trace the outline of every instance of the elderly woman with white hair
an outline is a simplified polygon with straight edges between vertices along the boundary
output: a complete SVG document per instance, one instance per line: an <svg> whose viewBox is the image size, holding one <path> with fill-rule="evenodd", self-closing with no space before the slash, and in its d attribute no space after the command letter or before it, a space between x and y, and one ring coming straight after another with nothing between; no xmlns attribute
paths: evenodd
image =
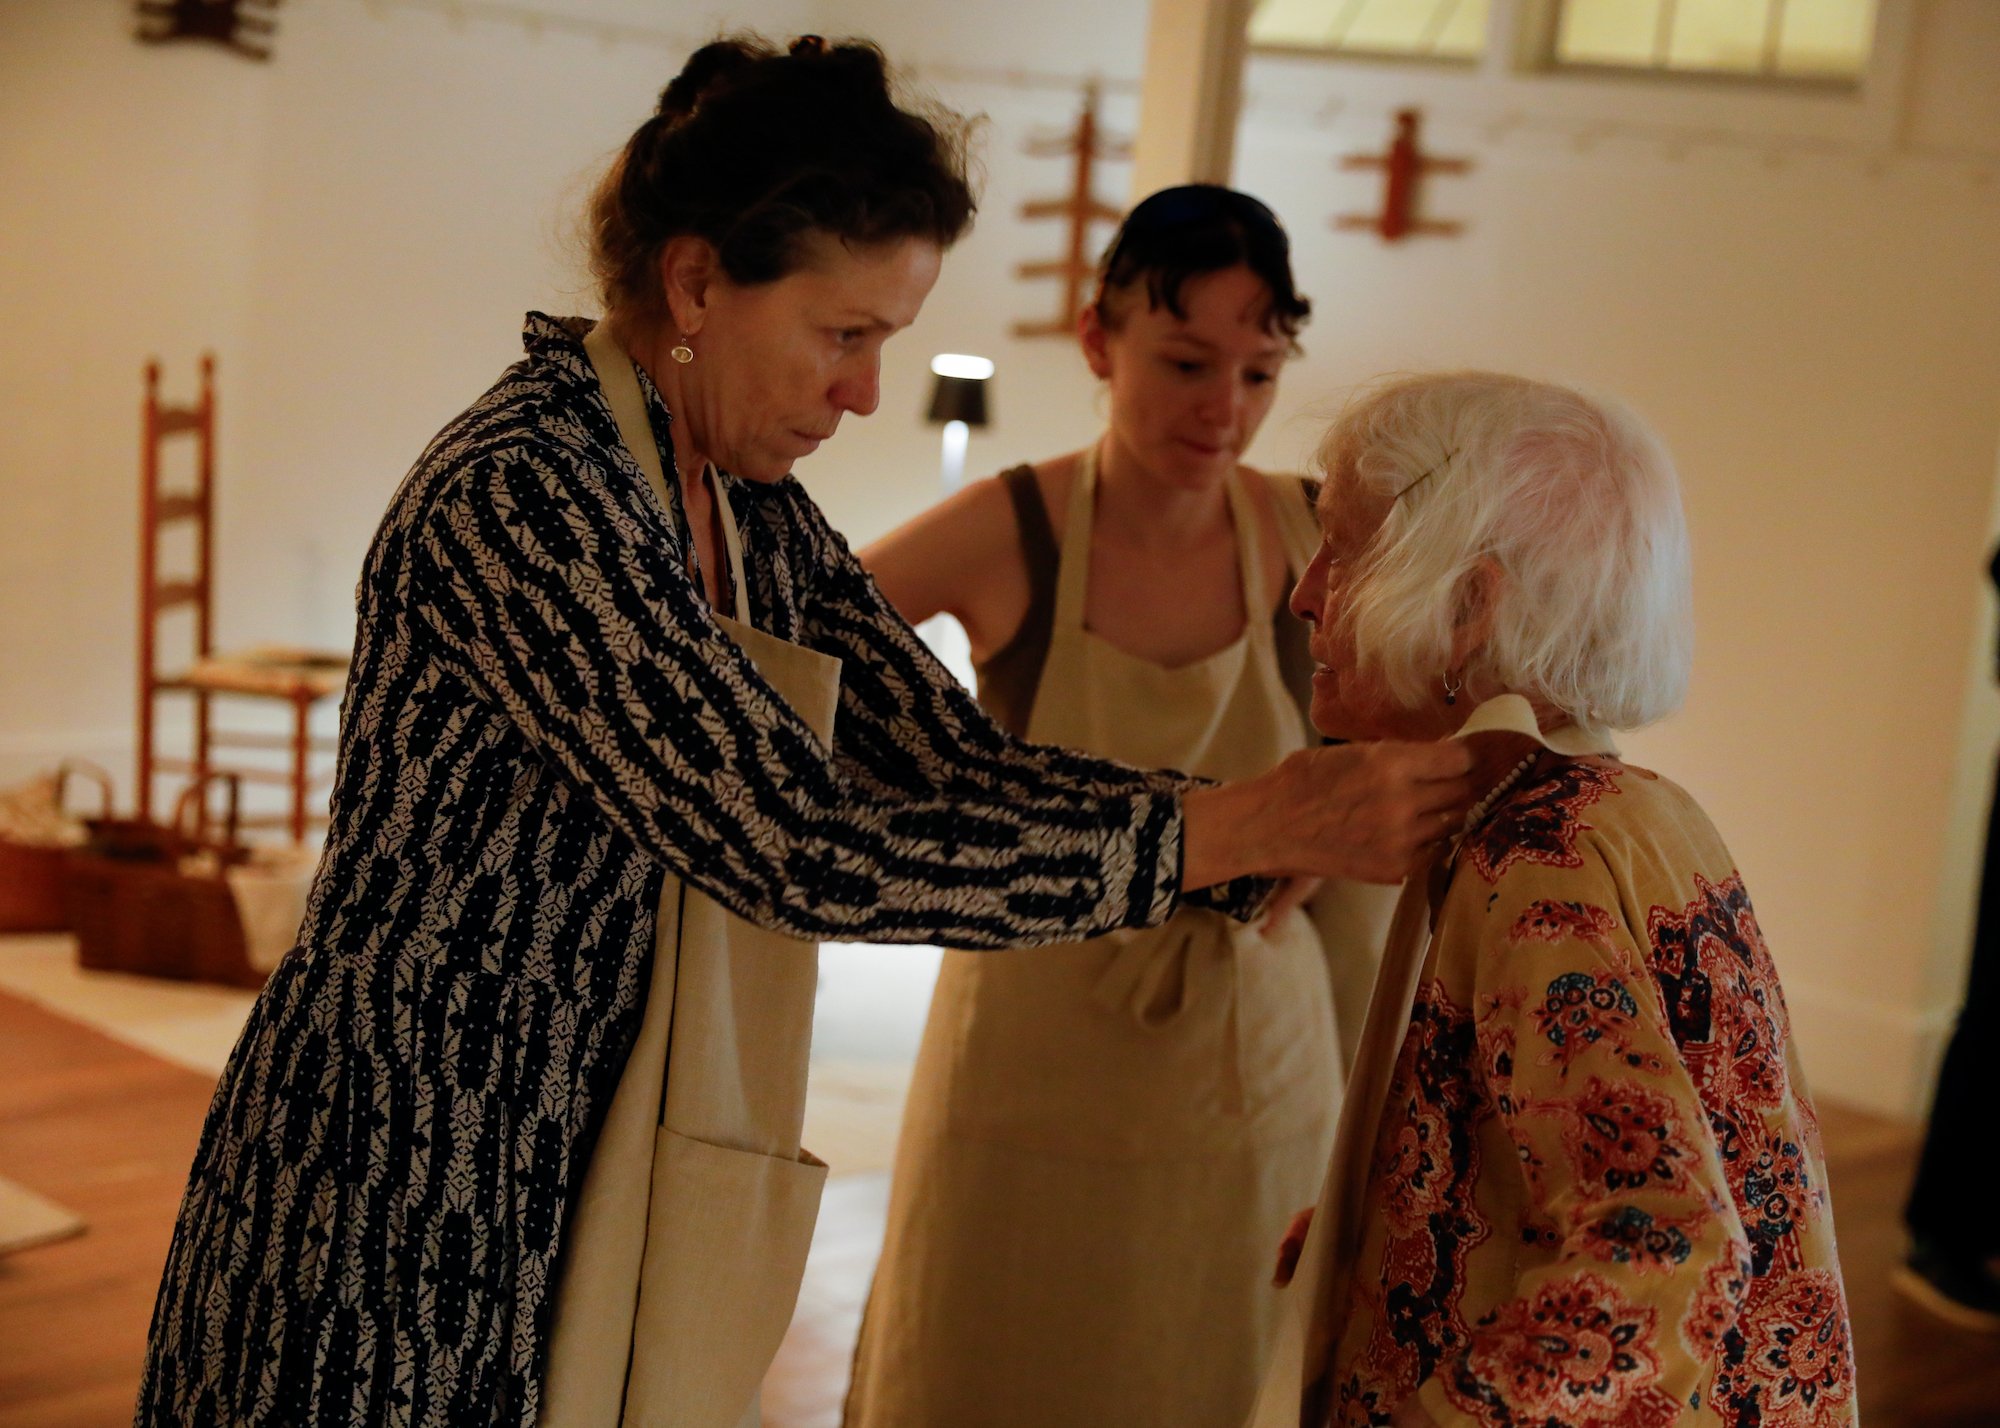
<svg viewBox="0 0 2000 1428"><path fill-rule="evenodd" d="M1692 657L1688 545L1673 468L1661 444L1623 408L1545 383L1474 373L1402 379L1373 391L1340 418L1323 446L1322 546L1292 598L1295 612L1314 623L1314 724L1345 739L1464 737L1477 749L1484 797L1403 893L1316 1215L1302 1214L1281 1252L1280 1280L1296 1271L1294 1314L1254 1418L1261 1425L1535 1424L1540 1428L1635 1428L1672 1423L1832 1425L1856 1420L1850 1337L1818 1127L1802 1079L1774 966L1729 851L1685 790L1618 757L1607 731L1659 720L1681 702Z"/></svg>

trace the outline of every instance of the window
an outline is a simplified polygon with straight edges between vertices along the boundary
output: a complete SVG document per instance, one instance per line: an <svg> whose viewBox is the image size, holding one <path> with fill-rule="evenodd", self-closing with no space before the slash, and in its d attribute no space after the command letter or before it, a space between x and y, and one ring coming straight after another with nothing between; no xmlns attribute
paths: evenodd
<svg viewBox="0 0 2000 1428"><path fill-rule="evenodd" d="M1858 82L1869 58L1877 0L1562 0L1551 56L1553 67L1585 67L1842 82Z"/></svg>
<svg viewBox="0 0 2000 1428"><path fill-rule="evenodd" d="M1381 57L1469 62L1478 60L1484 48L1489 0L1258 0L1250 24L1250 43L1257 47Z"/></svg>

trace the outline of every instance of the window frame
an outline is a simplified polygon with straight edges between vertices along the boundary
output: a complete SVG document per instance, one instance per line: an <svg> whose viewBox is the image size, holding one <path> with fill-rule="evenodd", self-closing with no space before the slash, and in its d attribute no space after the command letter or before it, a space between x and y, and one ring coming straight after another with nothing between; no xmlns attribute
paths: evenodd
<svg viewBox="0 0 2000 1428"><path fill-rule="evenodd" d="M1654 64L1640 65L1564 60L1558 52L1562 12L1567 0L1547 0L1541 8L1539 70L1550 75L1586 75L1601 78L1634 79L1668 83L1711 82L1734 87L1813 90L1822 93L1849 94L1860 90L1874 64L1874 40L1880 37L1880 12L1887 0L1877 0L1876 32L1860 70L1851 76L1790 74L1779 71L1752 71Z"/></svg>
<svg viewBox="0 0 2000 1428"><path fill-rule="evenodd" d="M1507 4L1509 0L1488 0L1488 25L1486 42L1478 54L1468 56L1397 50L1317 46L1313 45L1250 41L1248 47L1251 55L1287 56L1309 60L1331 60L1398 67L1411 66L1466 72L1478 70L1488 57L1493 36L1492 13L1494 8Z"/></svg>
<svg viewBox="0 0 2000 1428"><path fill-rule="evenodd" d="M1791 139L1865 148L1888 148L1899 130L1918 0L1879 0L1869 61L1856 83L1823 84L1807 80L1597 67L1545 67L1559 15L1557 0L1490 0L1487 42L1478 65L1364 58L1343 52L1252 47L1246 84L1259 98L1308 109L1327 103L1329 69L1339 72L1335 104L1361 111L1393 111L1415 101L1473 124L1555 123L1583 134L1670 131L1723 133L1751 140Z"/></svg>

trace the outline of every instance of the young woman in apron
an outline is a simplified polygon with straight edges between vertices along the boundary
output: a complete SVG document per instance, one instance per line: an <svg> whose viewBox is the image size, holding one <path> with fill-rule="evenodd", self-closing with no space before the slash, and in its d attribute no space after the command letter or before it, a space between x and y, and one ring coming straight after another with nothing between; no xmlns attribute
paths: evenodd
<svg viewBox="0 0 2000 1428"><path fill-rule="evenodd" d="M857 1353L847 1428L1232 1424L1248 1410L1276 1323L1269 1250L1323 1170L1341 1081L1326 946L1295 902L1254 926L1190 908L1156 929L1104 936L1011 959L946 954L903 1122L885 1245ZM1265 767L1308 744L1300 687L1305 629L1283 609L1292 581L1318 541L1308 494L1296 478L1266 478L1236 463L1270 405L1276 375L1309 308L1294 292L1283 231L1262 204L1223 188L1197 186L1158 193L1135 209L1105 260L1099 298L1081 324L1085 352L1111 391L1110 432L1084 453L978 485L863 554L888 595L913 622L947 609L967 623L987 707L1027 739L1225 780ZM1365 947L1335 949L1367 965Z"/></svg>

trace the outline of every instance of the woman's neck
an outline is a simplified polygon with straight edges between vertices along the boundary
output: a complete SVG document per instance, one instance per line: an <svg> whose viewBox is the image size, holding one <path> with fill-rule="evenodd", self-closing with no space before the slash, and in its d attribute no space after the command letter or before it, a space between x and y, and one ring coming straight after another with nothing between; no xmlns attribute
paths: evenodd
<svg viewBox="0 0 2000 1428"><path fill-rule="evenodd" d="M683 488L692 483L690 478L699 478L711 461L700 447L688 416L692 409L685 383L685 364L674 361L668 353L678 340L662 323L648 327L635 327L619 333L630 356L645 370L674 419L669 425L674 465L682 478Z"/></svg>
<svg viewBox="0 0 2000 1428"><path fill-rule="evenodd" d="M1184 551L1214 538L1219 528L1228 529L1231 519L1226 484L1221 482L1191 487L1160 480L1111 433L1100 444L1095 526L1127 546L1169 552Z"/></svg>
<svg viewBox="0 0 2000 1428"><path fill-rule="evenodd" d="M619 334L628 354L647 372L672 418L669 424L673 476L690 537L697 570L712 609L724 609L726 600L721 581L726 559L715 492L709 476L712 464L696 438L688 414L692 409L685 378L686 364L674 361L668 353L677 340L663 324Z"/></svg>

